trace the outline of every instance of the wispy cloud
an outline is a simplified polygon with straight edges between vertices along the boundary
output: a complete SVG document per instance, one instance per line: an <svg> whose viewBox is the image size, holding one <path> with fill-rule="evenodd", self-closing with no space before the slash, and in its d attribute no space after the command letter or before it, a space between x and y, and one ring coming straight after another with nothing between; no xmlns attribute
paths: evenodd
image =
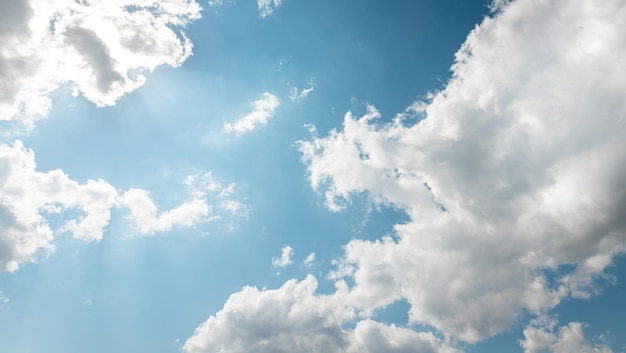
<svg viewBox="0 0 626 353"><path fill-rule="evenodd" d="M294 252L293 248L289 245L285 245L281 250L281 257L279 258L273 258L272 261L272 266L276 267L277 268L283 268L289 265L293 264L292 255L293 257Z"/></svg>
<svg viewBox="0 0 626 353"><path fill-rule="evenodd" d="M306 257L306 258L303 263L306 266L311 266L315 260L316 258L316 254L313 252Z"/></svg>
<svg viewBox="0 0 626 353"><path fill-rule="evenodd" d="M312 81L309 81L309 87L304 89L300 90L295 86L293 86L290 90L290 96L289 98L293 101L297 100L301 100L307 97L309 93L311 93L315 89Z"/></svg>
<svg viewBox="0 0 626 353"><path fill-rule="evenodd" d="M265 92L259 100L257 100L252 103L253 111L247 114L232 124L230 123L225 123L224 125L226 132L234 132L239 135L244 133L253 131L258 125L266 125L273 116L277 107L281 104L279 100L275 95Z"/></svg>
<svg viewBox="0 0 626 353"><path fill-rule="evenodd" d="M282 0L257 0L259 15L262 19L272 14L275 9L276 8L282 4Z"/></svg>
<svg viewBox="0 0 626 353"><path fill-rule="evenodd" d="M548 352L555 353L578 352L588 352L613 353L612 349L600 340L600 342L592 342L585 337L583 328L585 324L578 322L571 322L564 326L559 327L556 318L544 315L530 321L530 324L523 330L524 340L519 340L520 346L524 349L524 353L533 353Z"/></svg>
<svg viewBox="0 0 626 353"><path fill-rule="evenodd" d="M9 298L5 296L2 290L0 290L0 303L1 303L5 304L9 302L10 300Z"/></svg>

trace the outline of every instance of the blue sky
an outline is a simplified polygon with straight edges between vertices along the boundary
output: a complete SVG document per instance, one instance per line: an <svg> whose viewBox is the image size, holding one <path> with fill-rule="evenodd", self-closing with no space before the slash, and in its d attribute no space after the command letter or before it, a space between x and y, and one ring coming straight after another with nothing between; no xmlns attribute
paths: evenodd
<svg viewBox="0 0 626 353"><path fill-rule="evenodd" d="M624 352L626 348L623 298L626 294L626 173L622 163L625 157L626 5L622 0L569 2L556 0L432 1L177 0L59 1L53 4L22 0L0 3L0 352L182 352L186 353L235 352Z"/></svg>

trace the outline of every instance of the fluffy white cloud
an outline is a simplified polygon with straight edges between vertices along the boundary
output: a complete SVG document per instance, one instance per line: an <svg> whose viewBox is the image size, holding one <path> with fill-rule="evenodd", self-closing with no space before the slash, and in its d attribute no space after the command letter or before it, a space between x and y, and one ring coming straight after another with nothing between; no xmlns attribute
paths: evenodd
<svg viewBox="0 0 626 353"><path fill-rule="evenodd" d="M35 120L46 116L51 104L48 94L59 87L71 87L76 94L80 93L99 106L112 105L123 95L142 85L146 78L141 74L163 64L178 66L191 54L192 45L182 31L174 30L200 17L200 7L194 0L150 0L80 1L66 0L52 1L15 0L0 2L0 120L18 120L30 128Z"/></svg>
<svg viewBox="0 0 626 353"><path fill-rule="evenodd" d="M192 192L189 200L170 210L159 214L157 208L144 189L131 189L120 194L113 186L103 180L89 180L82 184L72 179L60 170L37 172L34 153L24 147L20 140L11 145L0 144L0 230L0 272L7 271L12 272L17 270L21 264L34 261L54 250L53 239L55 233L70 232L73 237L86 241L100 241L110 220L112 207L121 207L129 209L130 213L129 217L141 234L152 234L156 232L167 231L176 225L190 227L218 216L211 213L210 202L239 202L232 198L234 184L223 186L208 173L202 176L190 176L186 182ZM53 214L63 223L57 227L51 226L49 220ZM218 207L230 212L228 207Z"/></svg>
<svg viewBox="0 0 626 353"><path fill-rule="evenodd" d="M286 352L295 353L304 352L392 353L399 352L450 353L455 352L430 333L419 333L392 325L388 326L368 320L359 321L353 330L343 328L342 324L355 318L354 312L343 300L340 294L328 296L315 294L317 283L316 279L309 275L302 281L290 280L277 290L259 290L253 287L247 287L230 297L222 310L198 327L192 336L184 343L183 350L188 353L198 353L219 352L230 353L249 352L268 353Z"/></svg>
<svg viewBox="0 0 626 353"><path fill-rule="evenodd" d="M459 351L445 343L429 332L417 332L411 329L399 327L393 324L388 326L372 320L367 319L358 322L351 338L351 346L348 352L355 353L411 353L415 352L424 353L455 353Z"/></svg>
<svg viewBox="0 0 626 353"><path fill-rule="evenodd" d="M273 117L275 110L280 104L279 98L269 93L265 92L260 99L255 101L252 103L253 111L247 114L232 124L228 123L223 124L227 132L233 132L240 134L253 131L258 125L266 125L269 120Z"/></svg>
<svg viewBox="0 0 626 353"><path fill-rule="evenodd" d="M202 199L194 199L185 202L175 208L159 214L157 207L151 199L147 191L139 189L130 189L121 196L119 202L130 210L129 218L134 221L141 234L153 234L157 232L170 231L174 225L178 225L188 227L197 223L202 219L207 217L211 212L210 206Z"/></svg>
<svg viewBox="0 0 626 353"><path fill-rule="evenodd" d="M273 258L272 261L272 266L279 268L282 268L287 266L293 264L292 255L293 257L294 252L293 248L289 245L285 245L281 250L281 257L279 258Z"/></svg>
<svg viewBox="0 0 626 353"><path fill-rule="evenodd" d="M602 343L598 344L592 344L585 336L583 330L583 324L576 322L570 322L567 326L557 327L558 323L556 319L546 316L542 316L535 319L531 320L530 325L524 329L524 339L519 341L520 345L524 350L524 353L539 353L544 352L559 353L582 352L588 352L613 353L612 349L607 345Z"/></svg>
<svg viewBox="0 0 626 353"><path fill-rule="evenodd" d="M257 0L259 15L262 19L271 14L272 14L275 9L276 8L282 4L282 0Z"/></svg>
<svg viewBox="0 0 626 353"><path fill-rule="evenodd" d="M24 148L21 142L17 141L11 146L0 144L0 229L0 271L16 271L21 263L35 261L38 255L52 251L54 247L51 243L54 234L44 216L51 214L57 214L69 210L76 210L79 215L66 220L60 231L68 231L75 237L86 241L101 240L104 227L108 224L110 217L110 209L114 206L117 194L116 189L102 180L91 180L83 184L78 183L59 170L55 170L45 173L37 172L33 152Z"/></svg>
<svg viewBox="0 0 626 353"><path fill-rule="evenodd" d="M434 94L425 102L416 102L388 123L380 123L380 113L371 105L361 118L346 113L342 129L300 143L313 188L324 191L328 208L337 212L348 205L353 194L366 193L375 202L404 210L411 220L395 226L395 234L373 241L356 239L348 243L330 278L336 280L334 294L315 295L316 281L311 275L301 282L291 280L275 291L247 287L230 297L223 309L196 329L182 349L188 353L219 352L454 352L447 339L477 342L511 327L525 310L540 315L524 331L525 339L519 342L527 353L545 350L561 353L585 349L612 352L607 346L588 343L578 322L557 329L556 323L542 315L567 297L582 298L595 294L601 279L612 279L603 273L616 254L625 251L626 170L622 167L626 154L626 102L622 98L626 85L626 8L619 2L523 0L492 2L496 13L473 30L458 54L451 79L444 90ZM446 337L376 322L369 318L377 309L403 298L410 304L409 322L430 325Z"/></svg>
<svg viewBox="0 0 626 353"><path fill-rule="evenodd" d="M525 309L538 314L553 308L565 297L586 297L595 293L598 281L615 254L626 250L626 169L622 168L626 155L626 102L623 97L626 86L626 9L621 2L521 0L497 5L500 11L477 26L457 53L452 77L443 91L434 94L425 102L417 102L388 123L379 123L380 114L372 105L360 119L346 113L342 129L300 144L313 188L324 191L329 209L340 211L354 194L366 192L374 202L401 208L411 217L408 223L395 226L396 236L375 241L357 240L349 242L333 278L352 277L355 284L350 289L351 304L362 309L382 307L404 297L410 304L410 322L429 324L448 335L470 342L479 341L510 328Z"/></svg>

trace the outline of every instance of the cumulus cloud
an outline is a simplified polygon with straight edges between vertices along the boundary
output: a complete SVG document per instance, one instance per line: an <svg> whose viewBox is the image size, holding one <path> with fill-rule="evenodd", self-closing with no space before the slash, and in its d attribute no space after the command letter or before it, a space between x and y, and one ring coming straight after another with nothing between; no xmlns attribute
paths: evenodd
<svg viewBox="0 0 626 353"><path fill-rule="evenodd" d="M255 101L252 103L253 111L247 114L232 124L230 123L225 123L224 125L226 132L234 132L239 135L244 133L253 131L258 125L266 125L269 120L273 117L275 110L280 104L279 99L275 96L269 93L265 92L260 99Z"/></svg>
<svg viewBox="0 0 626 353"><path fill-rule="evenodd" d="M282 0L257 0L259 15L262 19L272 14L275 9L276 8L282 4Z"/></svg>
<svg viewBox="0 0 626 353"><path fill-rule="evenodd" d="M474 29L456 55L452 77L443 90L413 104L386 123L373 105L360 117L348 112L341 127L320 138L314 130L311 140L299 142L312 187L324 193L327 207L336 212L348 206L353 195L367 194L372 202L405 211L410 221L395 225L393 234L377 240L350 240L329 278L335 281L336 292L326 295L314 294L317 283L312 275L300 282L292 279L274 291L247 287L231 296L222 310L199 326L183 347L185 353L218 352L395 352L455 352L448 342L478 342L512 327L525 311L537 316L524 331L525 339L519 342L526 351L572 352L582 347L611 353L610 348L591 343L583 337L582 324L574 322L560 328L544 315L566 298L585 298L598 293L601 284L614 281L604 273L616 254L625 252L626 172L622 165L626 157L626 102L622 97L626 87L626 9L621 2L519 0L493 2L493 14ZM408 328L386 325L371 320L376 310L401 299L410 303ZM413 323L433 328L431 332L412 331Z"/></svg>
<svg viewBox="0 0 626 353"><path fill-rule="evenodd" d="M447 335L474 343L510 328L525 310L538 314L545 313L567 297L584 298L596 293L600 281L609 280L603 272L616 254L624 252L626 243L626 169L622 168L626 153L626 104L622 97L626 87L626 10L621 1L571 3L563 1L522 0L498 5L498 12L475 28L457 53L452 77L443 91L432 94L428 100L416 103L387 123L380 122L380 113L371 105L361 117L346 113L342 129L300 143L312 187L325 193L327 207L339 212L355 194L366 193L372 201L405 210L411 221L395 226L395 236L372 241L354 239L346 247L332 278L352 277L355 284L350 289L351 303L362 308L379 308L402 298L410 303L409 322L431 325Z"/></svg>
<svg viewBox="0 0 626 353"><path fill-rule="evenodd" d="M430 333L418 333L408 329L392 325L388 326L368 320L359 321L353 330L344 328L342 324L355 317L352 309L344 303L339 295L316 295L317 280L309 274L303 281L290 280L277 290L259 290L253 287L246 287L241 291L230 296L223 309L203 323L185 343L182 349L187 353L227 352L232 353L246 352L271 353L281 352L300 353L318 352L339 353L394 353L406 352L451 353L455 351Z"/></svg>
<svg viewBox="0 0 626 353"><path fill-rule="evenodd" d="M46 116L51 106L48 94L59 87L68 87L99 106L112 105L123 95L134 90L145 82L144 72L153 70L160 65L179 66L192 54L192 45L180 28L186 24L200 17L200 7L194 0L170 0L162 1L150 0L84 1L62 0L52 2L46 1L17 0L0 2L0 116L0 120L17 120L30 129L36 120Z"/></svg>
<svg viewBox="0 0 626 353"><path fill-rule="evenodd" d="M0 235L0 271L16 271L21 263L35 261L38 255L47 253L55 249L52 244L53 232L45 218L48 214L58 214L67 210L77 210L78 215L67 220L61 228L61 231L69 231L74 237L87 241L97 241L102 238L103 228L108 224L110 217L110 209L114 206L117 194L116 189L103 180L90 180L83 184L78 183L59 170L55 170L45 173L37 172L33 152L24 148L20 140L11 145L0 145L0 223L2 231Z"/></svg>
<svg viewBox="0 0 626 353"><path fill-rule="evenodd" d="M531 320L529 326L524 329L524 339L519 341L520 345L524 350L524 353L535 353L548 352L555 353L588 352L613 353L613 350L607 345L603 343L595 344L590 342L585 336L583 330L583 324L578 322L571 322L565 326L558 327L558 323L555 318L547 316L542 316L535 319Z"/></svg>
<svg viewBox="0 0 626 353"><path fill-rule="evenodd" d="M292 255L293 257L294 252L293 248L289 245L285 245L281 250L281 257L279 258L273 258L272 261L272 266L276 267L277 268L283 268L289 265L293 264Z"/></svg>
<svg viewBox="0 0 626 353"><path fill-rule="evenodd" d="M0 230L0 272L6 271L11 272L16 271L21 264L36 261L54 250L53 240L55 233L70 233L75 238L85 241L100 241L109 222L112 208L127 208L130 212L129 217L139 233L144 234L167 231L175 225L189 227L214 217L210 203L214 202L238 201L232 198L233 185L224 186L212 178L210 173L200 176L190 176L186 182L191 190L191 198L171 210L159 213L148 192L140 189L131 189L121 193L114 187L104 180L89 180L84 183L79 183L60 170L41 172L36 170L34 151L25 148L20 140L11 145L0 144ZM62 220L61 225L55 228L51 226L48 220L53 215Z"/></svg>

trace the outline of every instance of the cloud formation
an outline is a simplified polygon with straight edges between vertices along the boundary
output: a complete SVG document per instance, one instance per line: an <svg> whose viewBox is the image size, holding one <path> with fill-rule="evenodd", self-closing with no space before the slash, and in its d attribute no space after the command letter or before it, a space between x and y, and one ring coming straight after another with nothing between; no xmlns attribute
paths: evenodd
<svg viewBox="0 0 626 353"><path fill-rule="evenodd" d="M602 283L613 279L604 273L616 254L626 251L626 170L622 167L626 156L626 102L622 97L626 87L626 8L619 2L521 0L514 2L494 1L495 14L476 27L456 54L452 77L443 90L413 104L386 124L373 105L359 118L348 112L341 128L321 137L299 142L312 188L324 192L327 207L335 212L349 206L352 196L365 193L375 203L403 210L409 217L408 223L395 225L395 234L376 240L351 240L330 276L337 290L328 296L314 293L317 283L311 275L301 282L290 280L277 290L259 290L250 286L231 296L222 310L198 327L182 348L186 352L384 352L402 351L453 352L450 341L478 342L511 328L525 311L535 315L519 344L529 353L548 349L555 353L568 352L584 347L611 353L610 347L589 343L582 333L582 324L574 322L560 328L543 316L566 298L586 298L597 293ZM408 327L387 326L370 319L377 310L403 299L410 304ZM411 330L414 324L426 325L444 336ZM354 323L354 329L345 328L347 322Z"/></svg>
<svg viewBox="0 0 626 353"><path fill-rule="evenodd" d="M241 291L230 296L223 309L203 323L185 343L182 350L187 353L225 352L232 353L254 352L261 353L289 352L294 353L324 352L333 353L398 353L402 352L451 353L456 352L430 333L419 333L392 325L388 326L369 320L360 321L353 329L343 329L341 324L355 317L354 313L339 296L316 295L317 281L314 277L309 275L302 281L290 280L277 290L261 290L254 287L246 287Z"/></svg>
<svg viewBox="0 0 626 353"><path fill-rule="evenodd" d="M282 4L282 0L257 0L259 15L262 19L272 14L275 9L276 8Z"/></svg>
<svg viewBox="0 0 626 353"><path fill-rule="evenodd" d="M266 125L273 116L276 108L280 105L279 99L275 96L269 93L265 92L260 99L255 101L252 103L253 111L247 114L232 124L230 123L225 123L224 125L226 132L234 132L239 135L244 133L253 131L258 125Z"/></svg>
<svg viewBox="0 0 626 353"><path fill-rule="evenodd" d="M0 144L0 230L0 271L14 272L24 263L36 261L54 250L53 240L56 233L70 233L74 238L89 242L101 240L111 217L111 209L116 208L124 208L130 211L129 218L139 234L149 235L170 230L175 226L190 227L212 219L223 212L212 212L211 202L239 202L231 197L234 184L224 187L208 173L203 176L189 176L186 183L191 188L191 195L189 199L173 209L160 213L146 190L134 188L121 193L114 187L104 180L89 180L84 183L77 182L60 170L41 172L36 170L35 156L32 150L25 148L20 140L11 145ZM60 227L52 227L48 219L53 215L62 220Z"/></svg>
<svg viewBox="0 0 626 353"><path fill-rule="evenodd" d="M308 266L314 265L313 264L316 258L316 254L313 252L309 254L303 262L303 265Z"/></svg>
<svg viewBox="0 0 626 353"><path fill-rule="evenodd" d="M349 242L334 277L352 277L356 284L350 289L354 304L363 307L382 307L402 298L410 302L410 322L431 325L450 336L474 343L510 328L524 310L539 314L551 309L566 297L582 298L593 295L614 255L626 249L626 169L622 168L626 152L626 106L621 94L626 88L626 28L626 9L620 1L570 3L562 1L522 0L500 5L501 11L475 28L457 53L452 77L443 91L433 94L426 102L417 102L388 123L380 123L380 113L372 106L359 118L347 113L341 130L334 130L328 135L300 143L312 187L323 191L330 210L341 210L354 194L367 193L374 202L403 209L411 217L408 223L395 225L396 236L375 241L357 240Z"/></svg>
<svg viewBox="0 0 626 353"><path fill-rule="evenodd" d="M200 6L194 0L171 0L161 1L151 0L85 1L61 0L53 2L26 0L0 2L0 120L16 120L31 129L35 121L46 116L51 106L48 95L57 88L71 88L75 94L80 94L99 106L113 105L121 96L136 89L145 82L144 72L151 71L160 65L179 66L192 54L192 44L180 29L186 24L200 17Z"/></svg>
<svg viewBox="0 0 626 353"><path fill-rule="evenodd" d="M299 142L312 187L324 193L327 207L336 212L349 205L352 196L366 194L372 202L402 210L410 217L407 223L394 225L395 234L376 240L351 240L329 277L335 280L336 292L326 295L315 294L316 282L311 275L301 282L290 280L277 290L262 291L249 287L231 296L222 310L202 324L183 346L186 353L215 352L297 352L320 351L333 352L454 351L448 342L478 342L512 327L525 311L537 317L525 331L525 340L519 343L529 352L550 348L554 352L574 351L573 346L592 347L582 336L581 324L571 323L556 330L556 324L543 324L541 318L565 298L585 298L597 293L603 282L612 280L604 271L616 255L626 250L626 171L622 166L626 156L626 101L622 98L626 88L626 9L622 2L521 0L493 2L494 14L476 27L458 52L447 87L414 104L388 122L382 122L380 113L371 105L361 117L346 113L342 127L322 136ZM401 299L410 303L408 328L386 326L371 319L375 311ZM413 332L414 323L433 328L431 332ZM354 329L345 328L346 321L355 323Z"/></svg>
<svg viewBox="0 0 626 353"><path fill-rule="evenodd" d="M80 215L65 221L60 230L69 232L76 238L88 241L97 241L102 238L103 228L108 224L110 217L110 210L115 204L117 193L114 187L102 180L91 180L83 184L78 183L59 170L55 170L45 173L37 172L33 152L24 148L20 140L11 145L0 145L0 227L3 231L0 235L0 271L16 271L21 263L35 261L39 254L52 251L55 247L50 243L53 239L53 231L44 216L52 214L58 214L66 210L80 210Z"/></svg>
<svg viewBox="0 0 626 353"><path fill-rule="evenodd" d="M283 268L289 265L293 264L292 255L293 257L294 252L293 248L289 245L285 245L281 250L281 257L279 258L273 258L272 261L272 266L278 268Z"/></svg>
<svg viewBox="0 0 626 353"><path fill-rule="evenodd" d="M607 345L603 343L595 344L590 342L585 336L583 330L583 324L576 322L572 322L565 326L557 327L558 323L556 319L546 316L542 316L535 319L531 320L530 325L524 329L524 339L519 341L520 345L524 350L524 353L533 353L548 352L555 353L588 352L613 353L613 350Z"/></svg>
<svg viewBox="0 0 626 353"><path fill-rule="evenodd" d="M7 297L6 297L2 291L1 289L0 292L0 303L5 304L9 302L11 300Z"/></svg>
<svg viewBox="0 0 626 353"><path fill-rule="evenodd" d="M310 93L315 90L314 89L313 82L309 80L309 88L304 88L300 90L295 86L290 88L290 95L289 97L292 101L305 99L308 95Z"/></svg>

